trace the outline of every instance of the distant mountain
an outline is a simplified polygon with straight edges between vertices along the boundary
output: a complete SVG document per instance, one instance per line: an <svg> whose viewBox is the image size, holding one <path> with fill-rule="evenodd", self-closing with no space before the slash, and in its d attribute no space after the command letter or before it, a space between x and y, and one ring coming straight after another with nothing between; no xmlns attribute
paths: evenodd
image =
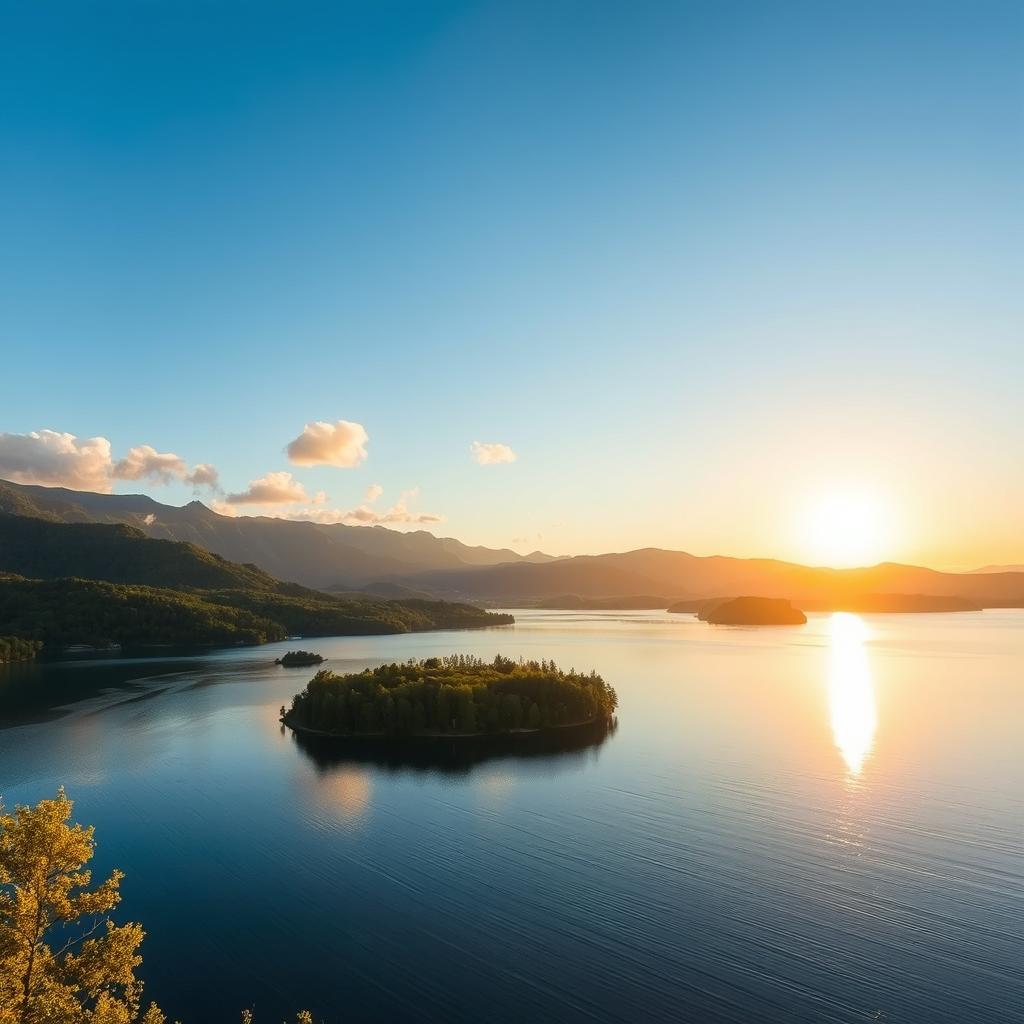
<svg viewBox="0 0 1024 1024"><path fill-rule="evenodd" d="M196 500L182 507L164 505L144 495L114 495L0 482L0 511L59 522L123 523L134 527L150 538L189 542L234 562L254 564L279 579L295 581L309 587L354 590L372 582L436 570L449 570L506 563L540 564L553 559L538 551L524 557L509 549L491 549L466 545L452 538L439 538L425 531L404 533L379 527L316 524L265 517L231 517L219 515Z"/></svg>
<svg viewBox="0 0 1024 1024"><path fill-rule="evenodd" d="M812 607L828 606L870 595L924 595L957 597L988 605L1024 603L1024 572L977 574L942 573L926 568L889 563L858 569L815 568L769 559L743 559L721 556L699 557L687 553L650 548L622 553L568 558L537 565L518 564L424 573L405 579L406 584L440 594L507 605L572 595L591 597L670 594L695 600L749 594L789 600Z"/></svg>
<svg viewBox="0 0 1024 1024"><path fill-rule="evenodd" d="M969 571L969 574L982 574L1005 573L1009 572L1018 573L1024 573L1024 564L1018 564L1014 565L990 565Z"/></svg>
<svg viewBox="0 0 1024 1024"><path fill-rule="evenodd" d="M1024 571L944 573L920 567L888 563L853 570L812 567L770 559L744 559L721 556L699 557L685 552L646 548L627 552L556 559L538 552L524 558L509 550L472 547L424 532L402 533L382 528L323 525L270 518L222 517L197 501L183 507L167 506L140 495L105 495L0 482L0 509L49 521L126 523L155 538L189 542L233 562L250 564L278 578L337 593L361 592L390 597L427 595L507 606L557 599L638 598L665 594L678 601L749 595L788 599L801 608L835 607L872 595L915 595L962 598L982 605L1024 605Z"/></svg>

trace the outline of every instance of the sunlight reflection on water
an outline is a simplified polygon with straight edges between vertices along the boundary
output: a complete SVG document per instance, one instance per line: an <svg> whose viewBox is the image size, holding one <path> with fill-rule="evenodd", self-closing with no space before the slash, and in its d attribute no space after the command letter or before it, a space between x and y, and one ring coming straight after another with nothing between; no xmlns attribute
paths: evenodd
<svg viewBox="0 0 1024 1024"><path fill-rule="evenodd" d="M830 625L831 647L829 670L829 705L834 742L847 766L850 781L856 781L871 750L877 726L877 715L872 675L865 641L868 635L867 627L860 617L852 613L838 612L832 615Z"/></svg>

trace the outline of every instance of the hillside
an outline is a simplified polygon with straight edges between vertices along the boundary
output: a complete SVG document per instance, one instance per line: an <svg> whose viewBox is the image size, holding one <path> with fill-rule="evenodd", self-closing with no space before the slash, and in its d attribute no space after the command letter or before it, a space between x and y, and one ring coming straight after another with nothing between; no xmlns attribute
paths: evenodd
<svg viewBox="0 0 1024 1024"><path fill-rule="evenodd" d="M148 539L136 529L118 524L65 523L0 514L0 635L42 641L48 648L68 644L169 644L258 643L297 633L308 635L355 635L397 633L442 628L470 628L511 623L511 617L489 614L466 604L414 599L395 601L359 596L337 596L281 582L255 567L234 564L190 544Z"/></svg>
<svg viewBox="0 0 1024 1024"><path fill-rule="evenodd" d="M146 496L102 494L0 481L0 511L58 522L124 524L135 527L150 538L189 542L234 562L254 564L277 578L317 588L358 589L368 582L429 571L522 562L526 564L552 560L540 551L524 557L511 550L469 546L451 538L439 538L425 531L401 532L381 527L314 524L266 517L234 517L219 515L196 500L182 507L161 504Z"/></svg>
<svg viewBox="0 0 1024 1024"><path fill-rule="evenodd" d="M30 578L45 579L79 577L117 583L150 585L171 588L240 588L262 590L277 590L281 582L256 567L232 563L193 544L149 539L139 530L129 526L86 523L61 523L0 513L0 570Z"/></svg>

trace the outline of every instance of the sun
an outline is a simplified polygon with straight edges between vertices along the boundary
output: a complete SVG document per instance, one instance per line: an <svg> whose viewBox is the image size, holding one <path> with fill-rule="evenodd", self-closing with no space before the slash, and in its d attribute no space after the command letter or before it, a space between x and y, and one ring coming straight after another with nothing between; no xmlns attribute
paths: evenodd
<svg viewBox="0 0 1024 1024"><path fill-rule="evenodd" d="M844 488L819 493L808 500L804 513L800 531L800 543L807 556L814 564L842 567L871 565L883 560L891 539L888 509L879 496L866 489Z"/></svg>

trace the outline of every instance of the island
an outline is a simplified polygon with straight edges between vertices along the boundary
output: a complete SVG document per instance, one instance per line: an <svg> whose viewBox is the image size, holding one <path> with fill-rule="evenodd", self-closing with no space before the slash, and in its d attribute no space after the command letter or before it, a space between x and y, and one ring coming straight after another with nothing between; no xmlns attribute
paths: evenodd
<svg viewBox="0 0 1024 1024"><path fill-rule="evenodd" d="M316 653L300 650L295 651L289 651L280 658L276 659L274 663L286 667L304 667L321 664L325 659L320 655Z"/></svg>
<svg viewBox="0 0 1024 1024"><path fill-rule="evenodd" d="M548 730L589 727L612 720L619 701L613 688L597 674L561 670L551 661L519 661L497 655L491 662L464 654L389 664L342 676L325 670L318 672L303 691L294 697L290 708L281 708L281 722L297 732L356 738L478 738L535 734Z"/></svg>
<svg viewBox="0 0 1024 1024"><path fill-rule="evenodd" d="M793 625L807 623L806 615L784 598L771 598L748 596L743 596L705 607L698 612L698 618L711 624L728 625Z"/></svg>

